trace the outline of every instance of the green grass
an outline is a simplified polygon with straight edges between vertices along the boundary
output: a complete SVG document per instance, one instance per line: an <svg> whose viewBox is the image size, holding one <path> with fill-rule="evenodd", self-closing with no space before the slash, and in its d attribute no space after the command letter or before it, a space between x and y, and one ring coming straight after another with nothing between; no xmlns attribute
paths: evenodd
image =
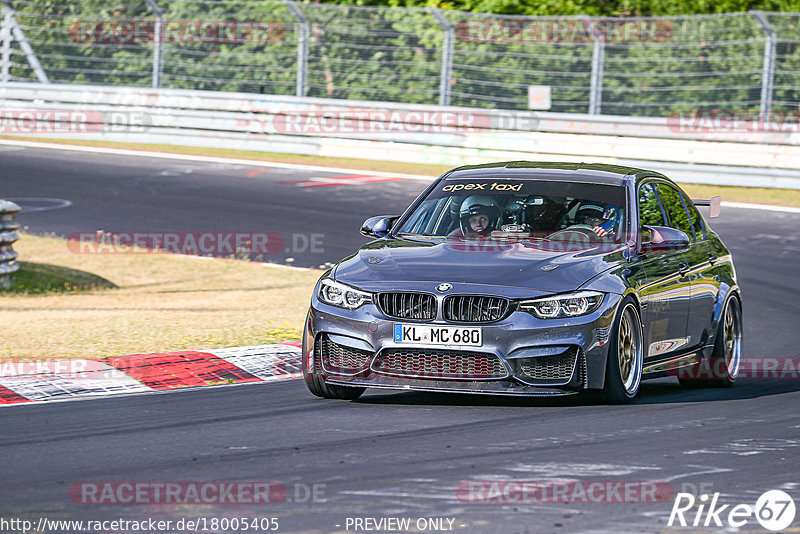
<svg viewBox="0 0 800 534"><path fill-rule="evenodd" d="M800 207L800 191L794 190L767 188L754 188L730 186L722 186L691 184L679 184L693 199L709 199L713 196L720 195L723 201L730 201L792 207Z"/></svg>
<svg viewBox="0 0 800 534"><path fill-rule="evenodd" d="M114 283L102 277L89 272L57 265L19 261L20 269L14 276L11 288L0 290L0 294L15 294L42 295L71 292L76 293L102 289L113 289L118 288Z"/></svg>
<svg viewBox="0 0 800 534"><path fill-rule="evenodd" d="M0 324L4 325L0 339L0 362L7 361L90 358L187 350L201 350L299 340L312 291L321 272L294 270L231 259L206 260L173 254L76 254L63 239L22 234L14 247L24 261L12 290L0 293Z"/></svg>

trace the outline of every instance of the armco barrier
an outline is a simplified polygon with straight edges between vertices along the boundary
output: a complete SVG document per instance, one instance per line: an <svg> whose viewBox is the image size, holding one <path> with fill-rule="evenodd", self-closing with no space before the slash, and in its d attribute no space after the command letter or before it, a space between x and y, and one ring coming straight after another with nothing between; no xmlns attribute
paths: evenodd
<svg viewBox="0 0 800 534"><path fill-rule="evenodd" d="M9 83L0 85L0 112L12 115L25 111L60 112L61 120L75 120L72 115L82 115L83 128L64 127L26 131L23 122L0 121L1 134L196 146L453 165L520 159L600 162L657 169L683 182L800 189L800 133L797 127L773 124L735 125L685 121L681 117L647 118L509 111L264 95L184 90L162 90L121 87Z"/></svg>
<svg viewBox="0 0 800 534"><path fill-rule="evenodd" d="M11 246L18 240L18 235L15 231L19 229L19 224L14 221L14 216L20 211L20 207L12 202L0 199L0 288L9 288L12 283L13 276L19 269L19 265L16 260L17 254Z"/></svg>

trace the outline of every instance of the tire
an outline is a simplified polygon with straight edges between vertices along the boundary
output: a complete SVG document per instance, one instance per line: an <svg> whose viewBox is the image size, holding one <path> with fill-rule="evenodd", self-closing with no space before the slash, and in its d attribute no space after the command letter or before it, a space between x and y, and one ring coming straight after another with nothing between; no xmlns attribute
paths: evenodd
<svg viewBox="0 0 800 534"><path fill-rule="evenodd" d="M678 379L681 385L688 388L709 387L729 387L733 385L739 373L741 363L742 345L742 315L741 304L737 295L733 295L728 300L721 316L713 348L711 355L695 366L690 368L688 372L679 373Z"/></svg>
<svg viewBox="0 0 800 534"><path fill-rule="evenodd" d="M352 387L326 384L323 376L319 373L311 373L307 367L307 338L308 318L304 328L301 360L302 358L302 369L305 383L309 391L315 396L328 399L354 400L360 397L364 392L366 388L360 387Z"/></svg>
<svg viewBox="0 0 800 534"><path fill-rule="evenodd" d="M633 399L638 392L642 377L643 363L643 332L639 311L633 299L627 298L622 301L614 322L611 341L606 366L605 384L603 390L603 400L610 404L621 404L626 403Z"/></svg>

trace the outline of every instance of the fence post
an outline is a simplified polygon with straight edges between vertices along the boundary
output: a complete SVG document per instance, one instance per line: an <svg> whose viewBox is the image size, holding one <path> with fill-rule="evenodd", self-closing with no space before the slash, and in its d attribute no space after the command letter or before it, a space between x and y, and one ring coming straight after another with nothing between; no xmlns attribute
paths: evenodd
<svg viewBox="0 0 800 534"><path fill-rule="evenodd" d="M156 17L154 32L153 67L152 68L152 88L161 88L162 63L163 55L163 38L164 34L163 27L164 21L163 16L163 12L154 0L145 0L148 5Z"/></svg>
<svg viewBox="0 0 800 534"><path fill-rule="evenodd" d="M588 34L593 36L593 41L592 64L590 82L590 96L588 114L593 115L600 114L602 102L602 96L605 53L605 33L602 28L601 31L597 32L595 22L587 18L585 22L587 25Z"/></svg>
<svg viewBox="0 0 800 534"><path fill-rule="evenodd" d="M297 20L298 28L297 70L296 81L296 96L301 97L305 97L307 93L308 41L310 33L310 26L307 19L300 8L296 4L293 0L286 0L286 4L288 8Z"/></svg>
<svg viewBox="0 0 800 534"><path fill-rule="evenodd" d="M439 105L444 106L450 105L450 82L452 75L453 53L455 31L453 26L440 11L438 8L430 7L429 10L435 18L443 30L444 34L440 80Z"/></svg>
<svg viewBox="0 0 800 534"><path fill-rule="evenodd" d="M762 120L767 120L770 113L773 97L775 66L776 44L776 33L762 11L754 10L749 12L757 21L761 27L765 37L765 43L764 52L760 101L760 115Z"/></svg>
<svg viewBox="0 0 800 534"><path fill-rule="evenodd" d="M14 221L14 216L20 211L20 207L12 202L0 199L0 288L8 288L12 285L13 274L19 270L19 265L16 261L17 253L13 250L12 246L18 239L18 235L15 231L19 229L19 224Z"/></svg>
<svg viewBox="0 0 800 534"><path fill-rule="evenodd" d="M11 55L12 38L11 23L11 12L5 12L0 22L0 40L2 43L2 57L0 60L0 83L6 83L10 81Z"/></svg>
<svg viewBox="0 0 800 534"><path fill-rule="evenodd" d="M51 82L42 67L35 53L26 38L23 31L15 17L13 8L9 0L3 0L2 12L4 15L4 20L7 18L13 38L17 40L26 56L27 61L33 70L39 82L47 84Z"/></svg>

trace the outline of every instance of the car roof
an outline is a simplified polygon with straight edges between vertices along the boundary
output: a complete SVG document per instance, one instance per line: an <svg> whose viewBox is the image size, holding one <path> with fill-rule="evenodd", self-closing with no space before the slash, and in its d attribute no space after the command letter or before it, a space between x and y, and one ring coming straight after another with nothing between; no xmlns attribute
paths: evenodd
<svg viewBox="0 0 800 534"><path fill-rule="evenodd" d="M657 176L663 176L656 172L632 167L604 164L590 163L510 161L488 164L463 166L452 170L442 178L447 179L493 178L504 179L540 179L591 183L607 185L623 185L630 176L638 177L644 173Z"/></svg>

